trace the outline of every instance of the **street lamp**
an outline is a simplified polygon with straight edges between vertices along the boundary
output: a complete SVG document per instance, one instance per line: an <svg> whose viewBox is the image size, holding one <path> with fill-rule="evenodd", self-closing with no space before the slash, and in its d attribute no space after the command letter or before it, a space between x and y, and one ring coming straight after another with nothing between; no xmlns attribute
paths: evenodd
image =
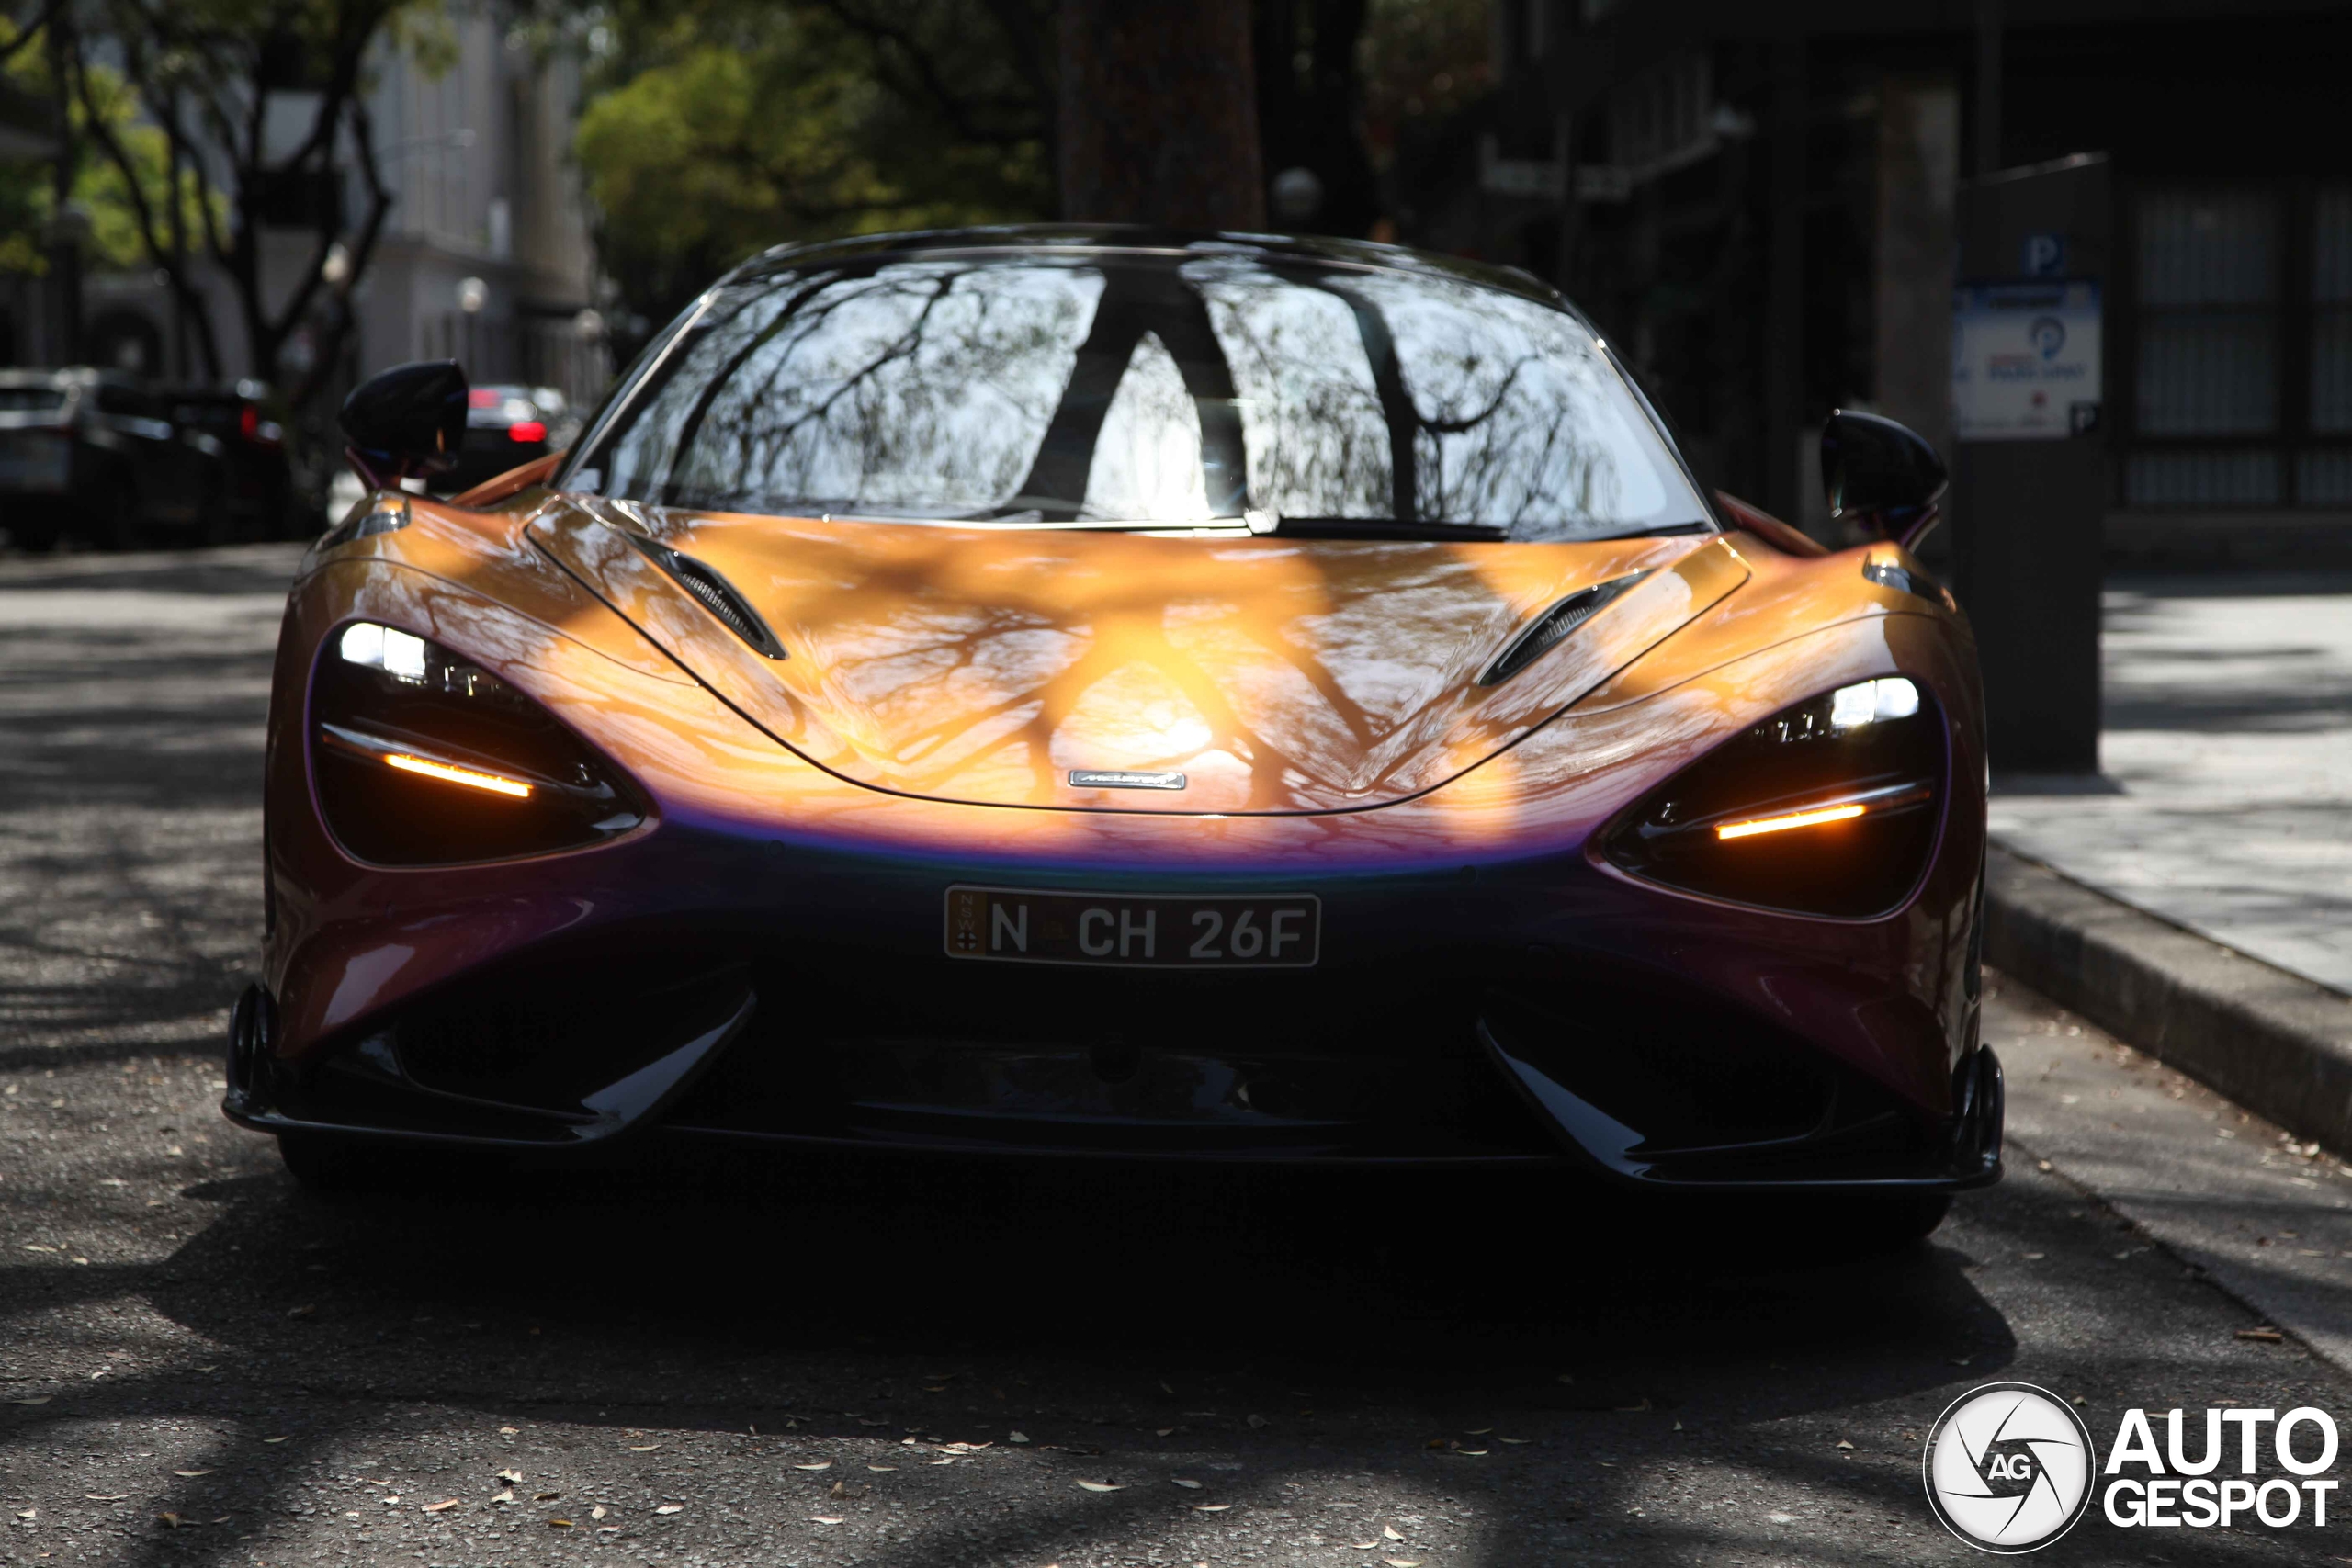
<svg viewBox="0 0 2352 1568"><path fill-rule="evenodd" d="M470 374L480 374L476 364L476 321L488 299L489 289L485 281L477 276L469 276L460 280L456 288L456 301L464 320L464 358Z"/></svg>

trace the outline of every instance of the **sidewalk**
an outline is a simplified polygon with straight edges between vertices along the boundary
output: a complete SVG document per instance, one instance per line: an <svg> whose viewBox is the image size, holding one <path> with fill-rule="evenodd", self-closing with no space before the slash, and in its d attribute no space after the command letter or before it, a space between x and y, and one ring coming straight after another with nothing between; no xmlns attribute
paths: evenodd
<svg viewBox="0 0 2352 1568"><path fill-rule="evenodd" d="M1996 777L1990 825L1996 842L2091 888L2274 966L2352 997L2352 576L2221 575L2110 579L2105 600L2103 785Z"/></svg>

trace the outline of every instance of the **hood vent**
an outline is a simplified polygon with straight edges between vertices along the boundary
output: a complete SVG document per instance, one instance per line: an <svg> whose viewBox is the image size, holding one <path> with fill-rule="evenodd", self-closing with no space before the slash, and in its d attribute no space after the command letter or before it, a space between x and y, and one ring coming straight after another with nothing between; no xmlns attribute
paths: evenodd
<svg viewBox="0 0 2352 1568"><path fill-rule="evenodd" d="M784 660L790 657L772 631L739 592L717 571L697 559L630 532L624 536L748 645L770 660Z"/></svg>
<svg viewBox="0 0 2352 1568"><path fill-rule="evenodd" d="M1521 672L1594 615L1650 574L1643 570L1582 589L1552 605L1520 634L1477 680L1480 686L1497 686Z"/></svg>

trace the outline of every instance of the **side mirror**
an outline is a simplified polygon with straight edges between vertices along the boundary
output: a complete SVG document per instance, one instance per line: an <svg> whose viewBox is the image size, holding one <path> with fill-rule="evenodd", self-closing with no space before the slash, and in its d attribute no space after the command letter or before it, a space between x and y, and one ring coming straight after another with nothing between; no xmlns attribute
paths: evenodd
<svg viewBox="0 0 2352 1568"><path fill-rule="evenodd" d="M393 489L401 478L445 471L455 466L466 433L469 387L465 373L456 361L415 362L389 368L354 389L343 404L337 419L349 442L345 456L363 481L376 489Z"/></svg>
<svg viewBox="0 0 2352 1568"><path fill-rule="evenodd" d="M1897 422L1865 412L1838 409L1825 422L1820 445L1823 480L1829 513L1834 518L1857 517L1881 535L1908 547L1931 529L1938 517L1938 504L1948 485L1947 470L1935 450L1923 437Z"/></svg>

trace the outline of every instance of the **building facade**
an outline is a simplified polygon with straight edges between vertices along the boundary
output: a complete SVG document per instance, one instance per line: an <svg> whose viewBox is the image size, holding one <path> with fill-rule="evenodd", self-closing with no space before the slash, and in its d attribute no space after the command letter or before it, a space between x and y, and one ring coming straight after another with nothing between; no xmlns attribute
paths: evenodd
<svg viewBox="0 0 2352 1568"><path fill-rule="evenodd" d="M368 100L379 172L393 203L372 255L351 292L356 329L333 379L345 384L408 358L460 357L477 380L516 380L559 387L576 400L599 396L611 370L595 313L599 272L570 142L582 96L577 61L537 53L489 6L451 0L444 16L456 54L447 69L427 69L389 39L378 44ZM203 367L160 278L146 272L92 272L84 281L83 357L168 381L200 380ZM234 291L219 267L198 258L190 265L207 299L225 380L254 376ZM275 309L312 261L315 229L291 226L262 231L262 295ZM23 363L54 363L61 344L41 328L43 286L28 280L11 312L21 324L7 349ZM272 148L290 152L311 130L317 96L296 87L268 92L265 118ZM360 226L366 188L346 134L328 198L340 204L346 236ZM317 335L298 327L284 355L288 373L307 370Z"/></svg>
<svg viewBox="0 0 2352 1568"><path fill-rule="evenodd" d="M1832 406L1873 408L1950 444L1955 200L1963 180L2086 152L2107 154L2113 171L2112 257L2105 292L2104 438L2111 472L2106 532L2112 557L2142 560L2253 558L2299 542L2352 552L2352 144L2336 133L2352 6L2300 0L1922 0L1896 6L1844 0L1496 0L1501 117L1482 183L1489 252L1555 277L1616 342L1676 422L1711 479L1793 518L1817 514L1811 434Z"/></svg>

